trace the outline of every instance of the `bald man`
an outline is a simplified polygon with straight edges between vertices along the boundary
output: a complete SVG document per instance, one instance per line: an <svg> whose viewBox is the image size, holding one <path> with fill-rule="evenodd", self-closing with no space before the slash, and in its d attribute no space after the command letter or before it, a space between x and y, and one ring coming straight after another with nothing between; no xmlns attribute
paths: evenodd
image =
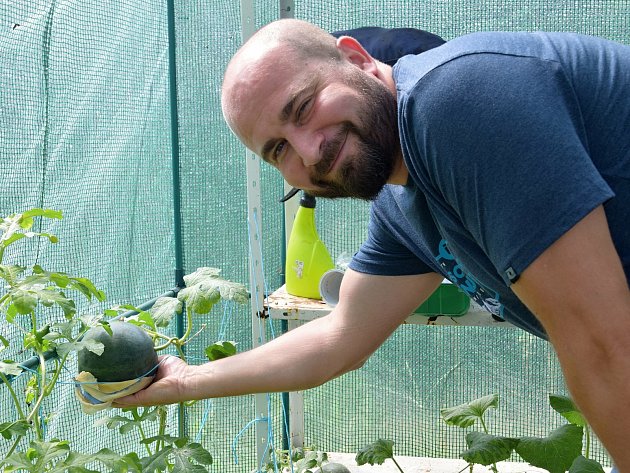
<svg viewBox="0 0 630 473"><path fill-rule="evenodd" d="M354 37L335 37L311 24L297 20L279 20L261 29L237 52L226 70L222 94L223 114L231 129L247 147L280 171L289 184L322 197L351 197L373 201L368 236L344 276L339 302L330 315L311 322L252 351L200 366L187 366L173 357L164 362L153 386L121 402L127 405L143 405L248 393L299 390L316 386L360 366L408 316L447 277L487 310L553 343L572 395L622 472L630 472L630 322L630 93L630 47L599 38L565 33L478 33L457 38L420 55L407 55L391 66L374 59Z"/></svg>

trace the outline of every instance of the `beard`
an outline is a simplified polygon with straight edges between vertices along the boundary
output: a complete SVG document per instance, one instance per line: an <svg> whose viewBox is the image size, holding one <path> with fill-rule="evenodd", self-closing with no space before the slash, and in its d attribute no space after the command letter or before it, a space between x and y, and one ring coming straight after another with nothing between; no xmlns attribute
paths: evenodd
<svg viewBox="0 0 630 473"><path fill-rule="evenodd" d="M318 188L308 192L316 196L331 198L348 197L366 200L373 200L384 186L392 173L396 157L400 151L397 117L397 104L395 95L382 83L365 76L363 72L357 70L347 80L348 84L354 86L361 96L357 116L362 117L356 125L350 122L343 122L339 133L325 144L320 161L314 168L311 180ZM356 136L357 148L355 154L347 156L335 176L331 177L327 175L347 137L352 135Z"/></svg>

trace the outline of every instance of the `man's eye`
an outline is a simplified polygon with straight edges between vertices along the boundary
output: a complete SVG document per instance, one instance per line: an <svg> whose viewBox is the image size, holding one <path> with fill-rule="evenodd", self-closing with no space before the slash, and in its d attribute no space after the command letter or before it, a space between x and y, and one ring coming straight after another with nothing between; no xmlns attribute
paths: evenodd
<svg viewBox="0 0 630 473"><path fill-rule="evenodd" d="M283 150L286 145L286 141L282 140L277 143L273 150L272 156L274 161L277 162Z"/></svg>

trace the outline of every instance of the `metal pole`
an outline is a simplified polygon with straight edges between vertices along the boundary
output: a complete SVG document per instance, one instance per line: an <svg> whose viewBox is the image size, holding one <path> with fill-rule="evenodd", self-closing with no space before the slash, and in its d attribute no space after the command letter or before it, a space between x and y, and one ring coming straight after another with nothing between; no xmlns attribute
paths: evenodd
<svg viewBox="0 0 630 473"><path fill-rule="evenodd" d="M182 241L180 162L178 109L176 47L175 14L174 0L167 0L168 59L169 75L170 128L171 138L172 185L173 193L173 225L175 249L175 285L180 288L184 288L183 245ZM183 405L181 402L178 406L178 435L181 437L185 436L185 414ZM184 317L183 312L176 317L176 333L179 338L184 335Z"/></svg>

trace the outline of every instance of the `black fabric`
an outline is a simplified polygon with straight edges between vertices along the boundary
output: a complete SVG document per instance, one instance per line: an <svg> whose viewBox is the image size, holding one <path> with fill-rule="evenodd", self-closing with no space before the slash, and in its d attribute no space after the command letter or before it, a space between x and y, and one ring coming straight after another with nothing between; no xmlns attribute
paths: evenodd
<svg viewBox="0 0 630 473"><path fill-rule="evenodd" d="M445 43L445 40L434 34L423 30L411 28L393 28L371 27L363 27L359 28L333 32L332 35L336 37L345 36L351 36L361 43L368 53L376 59L391 66L392 66L402 57L409 54L419 54L428 50L432 49Z"/></svg>

